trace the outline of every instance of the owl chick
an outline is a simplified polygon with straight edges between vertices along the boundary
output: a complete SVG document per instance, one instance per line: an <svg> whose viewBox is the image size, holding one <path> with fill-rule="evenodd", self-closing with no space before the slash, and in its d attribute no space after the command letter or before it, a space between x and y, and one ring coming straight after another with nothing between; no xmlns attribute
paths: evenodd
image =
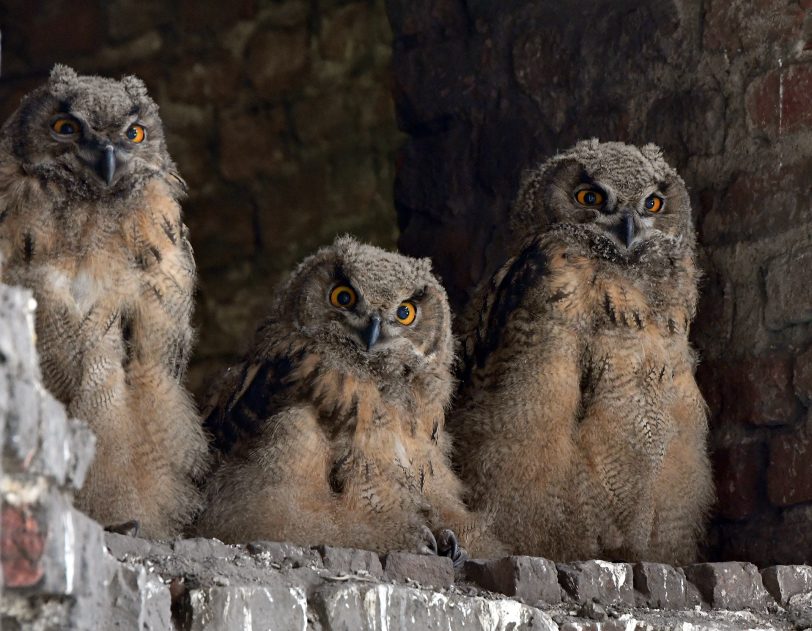
<svg viewBox="0 0 812 631"><path fill-rule="evenodd" d="M222 461L207 485L207 506L197 527L200 533L233 542L268 539L289 541L304 545L321 543L383 551L396 549L435 553L434 531L448 527L458 534L463 545L476 554L483 545L494 548L480 520L468 513L461 502L461 485L450 469L443 415L454 384L450 369L454 356L450 313L445 292L431 272L429 259L412 259L343 237L304 260L274 295L269 317L260 326L244 364L229 371L218 401L205 421L222 453Z"/></svg>
<svg viewBox="0 0 812 631"><path fill-rule="evenodd" d="M494 514L493 533L516 553L544 556L558 560L597 558L685 563L694 559L712 497L711 473L706 447L706 409L694 378L696 360L687 336L696 309L698 272L694 260L695 238L686 186L655 145L637 146L583 141L526 174L511 220L514 234L525 239L513 256L484 286L474 304L476 325L466 335L461 388L448 424L458 443L458 458L464 481L471 486L470 506Z"/></svg>
<svg viewBox="0 0 812 631"><path fill-rule="evenodd" d="M46 84L28 95L0 131L0 253L5 259L2 281L31 288L37 300L36 327L44 383L73 416L87 421L97 435L96 456L83 489L77 494L77 505L106 526L137 519L143 535L162 538L178 533L200 506L194 478L201 475L207 460L206 439L192 402L182 384L193 339L190 323L195 275L193 255L177 201L186 190L167 151L158 110L140 79L130 76L118 81L92 76L79 76L68 67L56 65Z"/></svg>

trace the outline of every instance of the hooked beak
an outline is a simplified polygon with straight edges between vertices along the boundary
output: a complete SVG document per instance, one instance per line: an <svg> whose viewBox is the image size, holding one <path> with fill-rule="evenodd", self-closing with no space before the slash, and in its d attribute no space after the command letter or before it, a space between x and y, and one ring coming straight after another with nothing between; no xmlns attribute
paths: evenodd
<svg viewBox="0 0 812 631"><path fill-rule="evenodd" d="M108 145L103 148L102 154L97 165L98 173L104 180L108 186L110 186L114 177L116 169L116 160L114 147L112 145Z"/></svg>
<svg viewBox="0 0 812 631"><path fill-rule="evenodd" d="M622 237L628 250L632 244L635 236L635 226L633 217L631 213L625 213L622 218L621 229Z"/></svg>
<svg viewBox="0 0 812 631"><path fill-rule="evenodd" d="M380 336L381 324L381 318L377 315L373 315L370 319L368 326L364 330L361 337L366 344L366 350L369 351L375 344L378 340Z"/></svg>

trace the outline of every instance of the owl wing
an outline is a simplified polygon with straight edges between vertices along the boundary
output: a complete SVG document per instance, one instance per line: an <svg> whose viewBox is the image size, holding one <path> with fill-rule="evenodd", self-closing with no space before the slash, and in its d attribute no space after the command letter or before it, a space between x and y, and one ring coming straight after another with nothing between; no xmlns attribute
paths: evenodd
<svg viewBox="0 0 812 631"><path fill-rule="evenodd" d="M291 361L283 356L274 358L249 360L226 370L220 385L214 389L203 411L204 427L213 436L215 449L223 453L228 453L240 446L243 441L249 441L260 432L266 421L278 410L280 397L288 387L288 377L292 369Z"/></svg>
<svg viewBox="0 0 812 631"><path fill-rule="evenodd" d="M499 348L502 334L511 315L521 303L528 287L538 286L540 278L548 273L547 255L542 248L541 237L534 237L527 241L518 255L508 260L492 277L489 282L482 285L473 302L475 310L479 306L479 315L469 313L468 320L473 325L464 334L462 360L460 368L460 376L463 382L467 382L475 366L482 367L495 349Z"/></svg>

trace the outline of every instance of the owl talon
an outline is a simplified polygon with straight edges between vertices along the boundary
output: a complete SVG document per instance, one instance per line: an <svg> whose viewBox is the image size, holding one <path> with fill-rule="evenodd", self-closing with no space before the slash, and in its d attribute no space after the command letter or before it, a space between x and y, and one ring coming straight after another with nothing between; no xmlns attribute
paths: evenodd
<svg viewBox="0 0 812 631"><path fill-rule="evenodd" d="M420 530L420 536L422 540L418 545L417 549L419 554L434 556L438 555L438 547L436 538L429 528L423 525Z"/></svg>
<svg viewBox="0 0 812 631"><path fill-rule="evenodd" d="M137 537L140 529L140 522L137 520L131 520L118 524L108 525L103 529L108 532L134 537Z"/></svg>
<svg viewBox="0 0 812 631"><path fill-rule="evenodd" d="M468 555L465 549L461 547L455 534L451 529L445 528L440 531L437 536L437 543L438 555L448 557L452 560L455 569L460 569L468 558Z"/></svg>

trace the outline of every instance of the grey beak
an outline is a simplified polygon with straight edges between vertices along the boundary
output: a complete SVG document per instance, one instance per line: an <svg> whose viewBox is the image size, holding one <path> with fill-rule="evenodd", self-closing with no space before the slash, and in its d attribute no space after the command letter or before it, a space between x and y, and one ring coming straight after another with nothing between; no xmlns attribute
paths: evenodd
<svg viewBox="0 0 812 631"><path fill-rule="evenodd" d="M630 248L635 236L635 226L633 216L629 213L623 214L622 225L622 233L627 249Z"/></svg>
<svg viewBox="0 0 812 631"><path fill-rule="evenodd" d="M369 351L379 339L381 327L381 320L380 316L375 315L370 318L370 322L364 331L362 337L367 346L367 351Z"/></svg>
<svg viewBox="0 0 812 631"><path fill-rule="evenodd" d="M104 149L98 165L99 173L105 181L108 187L112 183L116 168L116 164L115 151L113 145L107 145Z"/></svg>

